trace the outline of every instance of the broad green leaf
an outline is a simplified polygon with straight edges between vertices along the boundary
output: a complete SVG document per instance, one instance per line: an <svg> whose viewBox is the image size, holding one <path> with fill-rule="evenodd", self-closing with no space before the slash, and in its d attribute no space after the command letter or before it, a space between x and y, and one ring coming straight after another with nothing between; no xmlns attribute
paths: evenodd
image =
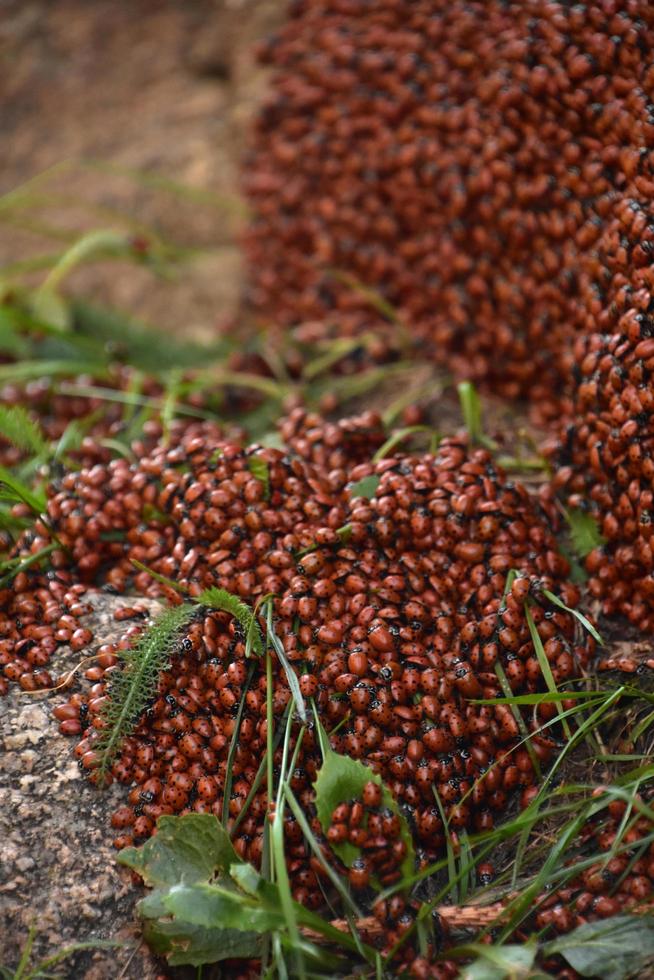
<svg viewBox="0 0 654 980"><path fill-rule="evenodd" d="M233 881L245 892L254 897L260 891L263 879L251 864L245 863L238 863L230 867L229 874Z"/></svg>
<svg viewBox="0 0 654 980"><path fill-rule="evenodd" d="M654 917L621 915L608 919L586 923L566 935L556 938L543 948L543 956L560 955L583 977L597 977L603 980L622 980L630 976L650 976L647 965L654 961Z"/></svg>
<svg viewBox="0 0 654 980"><path fill-rule="evenodd" d="M470 948L479 954L477 960L463 968L461 975L461 980L524 980L533 976L532 969L537 949L535 945L488 945L476 944Z"/></svg>
<svg viewBox="0 0 654 980"><path fill-rule="evenodd" d="M563 511L570 530L570 537L573 550L578 557L584 559L592 550L605 544L605 539L600 532L594 517L590 512L576 508Z"/></svg>
<svg viewBox="0 0 654 980"><path fill-rule="evenodd" d="M323 764L320 769L314 784L316 795L316 809L323 831L327 834L333 811L340 803L361 797L365 784L371 781L382 787L382 806L389 809L399 817L401 826L401 836L407 847L407 852L402 865L402 875L409 876L414 872L415 856L412 837L405 818L392 795L382 781L380 777L358 760L338 754L329 749L325 754ZM331 846L348 868L360 852L358 848L348 842Z"/></svg>
<svg viewBox="0 0 654 980"><path fill-rule="evenodd" d="M245 932L264 933L285 927L286 922L280 902L276 908L266 907L256 898L230 890L220 885L199 883L191 885L174 885L162 900L168 911L182 921L208 928L225 928Z"/></svg>
<svg viewBox="0 0 654 980"><path fill-rule="evenodd" d="M177 919L146 921L143 926L143 935L148 945L155 954L166 957L171 966L185 965L200 966L226 959L245 959L256 958L261 955L261 939L257 934L222 928L208 929Z"/></svg>
<svg viewBox="0 0 654 980"><path fill-rule="evenodd" d="M346 487L351 498L362 497L369 499L374 497L380 482L380 478L377 474L372 474L360 480L350 484Z"/></svg>
<svg viewBox="0 0 654 980"><path fill-rule="evenodd" d="M157 834L139 848L130 847L122 850L118 856L118 861L134 870L151 886L172 886L183 882L188 884L209 881L219 871L226 872L232 864L240 862L227 833L216 816L209 814L199 814L191 813L179 817L161 816L157 824Z"/></svg>

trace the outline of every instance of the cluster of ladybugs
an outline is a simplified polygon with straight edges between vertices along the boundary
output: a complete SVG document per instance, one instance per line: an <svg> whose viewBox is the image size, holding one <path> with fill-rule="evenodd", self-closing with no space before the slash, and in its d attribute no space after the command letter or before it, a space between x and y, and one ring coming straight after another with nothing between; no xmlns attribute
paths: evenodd
<svg viewBox="0 0 654 980"><path fill-rule="evenodd" d="M407 846L401 835L401 824L399 816L388 807L383 807L382 786L370 780L363 788L361 798L340 803L331 814L331 821L325 837L330 845L351 844L362 853L352 861L347 874L352 887L356 892L368 889L374 876L381 886L395 884L401 877L401 866L407 854Z"/></svg>
<svg viewBox="0 0 654 980"><path fill-rule="evenodd" d="M296 411L287 424L287 437L305 456L220 441L204 422L173 430L171 443L157 446L133 465L123 458L91 466L51 487L47 513L37 529L40 548L53 532L79 579L122 592L131 586L149 595L173 594L145 571L135 571L134 559L196 595L208 585L220 586L253 606L259 598L273 593L273 627L297 676L302 697L313 700L335 750L360 759L382 777L408 822L421 868L441 856L447 831L433 793L438 792L450 829L489 829L517 788L528 798L537 778L534 759L545 766L561 735L551 703L520 720L506 704L474 703L502 696L502 682L517 694L544 689L527 611L558 684L574 678L586 667L595 647L571 614L547 600L550 589L569 607L579 601L544 515L522 487L506 480L485 450L469 450L463 440L444 440L436 455L400 456L369 462L382 430L378 419L368 414L335 426ZM246 806L267 738L265 665L259 657L247 658L244 630L227 613L200 608L170 666L160 677L157 693L112 767L113 778L130 786L127 803L113 815L117 847L148 837L159 814L193 811L225 814L238 853L256 863L261 859L263 826L268 808L265 782ZM143 625L132 624L118 645L105 644L87 675L90 685L54 710L64 732L82 736L75 753L91 774L98 763L94 746L119 649L127 648ZM323 901L316 870L296 820L286 816L286 856L296 899L315 908ZM366 826L390 843L383 861L362 848L363 865L350 869L357 888L371 873L394 879L390 852L403 850L393 816L370 813ZM290 785L307 814L314 815L313 783L322 760L316 732L308 726ZM291 698L287 675L274 652L274 718L282 717ZM43 576L28 569L19 594L38 621ZM552 727L532 738L532 755L520 746L520 722L532 729L550 722ZM332 833L359 834L352 808ZM241 704L237 747L229 770L227 758ZM127 608L120 618L139 615L139 609Z"/></svg>
<svg viewBox="0 0 654 980"><path fill-rule="evenodd" d="M553 0L514 5L498 0L415 0L408 11L398 0L296 0L282 29L261 46L261 58L273 67L270 96L259 114L243 181L255 215L245 240L250 259L250 304L274 323L290 325L323 319L354 335L379 321L364 290L352 289L347 275L379 291L430 354L470 379L491 380L496 392L530 397L540 418L557 418L570 369L574 334L610 330L633 303L623 303L625 290L651 292L654 107L654 10L648 0L611 0L574 4Z"/></svg>
<svg viewBox="0 0 654 980"><path fill-rule="evenodd" d="M180 598L132 562L137 561L197 596L208 585L220 586L253 606L259 598L273 593L273 625L305 698L314 702L335 750L361 760L384 780L409 828L420 869L441 857L448 833L490 829L517 789L525 806L535 793L538 767L553 757L563 735L552 703L520 718L509 705L491 703L507 689L517 694L543 690L544 682L531 631L536 629L555 681L560 685L582 674L595 648L572 615L546 598L551 591L572 608L579 598L550 529L556 515L545 494L542 506L498 471L488 451L468 448L464 440L444 439L437 453L369 461L384 434L379 418L370 413L334 424L297 409L280 425L291 451L239 446L219 439L209 423L173 426L170 442L143 453L139 462L96 462L50 487L47 514L24 539L24 554L56 537L55 568L46 574L27 569L4 594L6 621L18 636L3 676L33 690L56 644L71 642L79 652L92 638L73 629L86 608L81 595L86 584ZM259 657L246 658L245 631L228 613L199 607L149 706L112 765L112 777L129 787L127 800L112 816L117 848L148 838L161 814L209 812L226 819L238 854L258 865L269 804L265 782L250 796L267 742L265 665ZM407 851L396 814L380 804L378 784L370 782L360 798L338 806L325 835L316 817L313 785L322 760L317 732L309 719L290 786L311 821L312 830L338 867L332 847L346 840L361 852L346 871L353 889L369 900L373 914L390 916L388 949L411 924L416 910L399 897L390 911L375 906L373 883L394 884ZM144 626L134 622L118 643L102 645L81 689L54 709L62 732L80 738L74 754L92 777L99 760L95 748L120 651L128 648ZM295 899L310 907L323 906L322 870L294 817L285 815L285 851ZM630 903L644 875L630 871L614 895L607 877L601 902L580 900L571 924ZM287 676L274 652L273 717L282 718L292 698ZM447 964L431 965L413 953L406 965L417 975L446 975ZM570 898L564 893L540 911L556 925L564 921L558 906ZM144 611L131 603L116 618L141 619ZM520 745L521 725L532 731L531 753ZM238 739L231 766L226 763L235 731ZM280 747L273 758L276 774L283 759Z"/></svg>
<svg viewBox="0 0 654 980"><path fill-rule="evenodd" d="M589 575L588 588L591 595L601 601L606 615L623 614L635 627L648 632L654 631L654 551L651 539L654 527L654 428L652 421L654 406L654 336L650 294L641 290L641 296L630 295L628 301L635 304L624 316L626 333L599 335L577 341L575 352L578 368L572 419L563 440L554 450L557 468L552 485L552 491L567 495L570 505L589 507L604 541L587 556L586 565Z"/></svg>
<svg viewBox="0 0 654 980"><path fill-rule="evenodd" d="M293 4L288 22L261 48L262 59L273 66L272 95L259 116L244 182L255 213L246 241L250 257L250 303L258 310L286 325L323 318L347 335L385 324L366 296L334 268L380 291L425 351L465 377L489 381L498 393L529 398L534 419L551 424L558 469L553 485L573 505L589 503L607 543L588 556L589 588L608 614L621 613L642 630L654 630L654 563L650 544L652 479L652 370L654 338L654 151L654 8L645 0L614 0L573 4L543 0L524 5L420 0L408 12L394 0L304 0Z"/></svg>

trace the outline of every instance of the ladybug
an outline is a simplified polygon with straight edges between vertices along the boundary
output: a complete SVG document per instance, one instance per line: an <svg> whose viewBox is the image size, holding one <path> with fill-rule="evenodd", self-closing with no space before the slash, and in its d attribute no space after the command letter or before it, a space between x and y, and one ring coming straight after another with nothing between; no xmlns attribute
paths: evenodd
<svg viewBox="0 0 654 980"><path fill-rule="evenodd" d="M370 879L370 871L368 863L365 858L359 857L354 860L348 872L348 878L351 885L355 890L360 890L364 889L369 885Z"/></svg>
<svg viewBox="0 0 654 980"><path fill-rule="evenodd" d="M399 816L391 810L387 808L382 813L382 833L388 838L393 839L399 836L401 829L401 825Z"/></svg>
<svg viewBox="0 0 654 980"><path fill-rule="evenodd" d="M333 823L329 828L326 835L328 840L331 844L340 844L345 842L348 838L348 826L344 823Z"/></svg>
<svg viewBox="0 0 654 980"><path fill-rule="evenodd" d="M493 880L495 876L494 866L489 862L485 862L478 865L476 869L476 876L479 883L484 886L490 884Z"/></svg>
<svg viewBox="0 0 654 980"><path fill-rule="evenodd" d="M381 805L382 799L382 791L381 787L377 782L370 781L365 784L362 793L362 798L364 805L372 809L373 808L377 808Z"/></svg>
<svg viewBox="0 0 654 980"><path fill-rule="evenodd" d="M169 784L163 790L162 798L164 803L172 807L173 811L178 813L188 805L189 799L189 794L180 788Z"/></svg>

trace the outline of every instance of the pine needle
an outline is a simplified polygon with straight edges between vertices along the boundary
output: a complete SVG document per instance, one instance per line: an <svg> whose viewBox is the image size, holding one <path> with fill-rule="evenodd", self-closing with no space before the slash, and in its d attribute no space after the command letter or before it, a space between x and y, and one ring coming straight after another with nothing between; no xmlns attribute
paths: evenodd
<svg viewBox="0 0 654 980"><path fill-rule="evenodd" d="M101 777L107 774L123 740L131 734L155 692L160 672L168 665L181 631L197 612L197 606L186 604L165 610L137 640L133 648L123 653L124 668L112 672L108 693L109 699L101 716L104 724L94 749L99 755L99 773Z"/></svg>

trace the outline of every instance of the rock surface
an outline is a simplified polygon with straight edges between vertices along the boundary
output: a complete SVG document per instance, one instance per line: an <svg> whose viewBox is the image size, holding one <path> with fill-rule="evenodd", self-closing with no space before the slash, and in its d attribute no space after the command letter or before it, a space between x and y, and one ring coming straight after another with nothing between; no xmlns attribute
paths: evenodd
<svg viewBox="0 0 654 980"><path fill-rule="evenodd" d="M68 698L77 681L63 692L28 695L14 685L8 697L0 699L0 965L16 968L31 923L37 928L32 964L72 943L97 939L118 941L119 947L77 953L57 967L59 975L82 980L128 979L151 980L166 973L141 942L133 912L141 890L132 884L130 873L116 863L108 817L125 796L125 787L115 784L101 793L84 779L73 756L74 739L61 736L51 708ZM119 638L129 624L116 622L112 615L117 607L127 605L126 600L95 592L87 597L95 609L83 622L94 631L94 646ZM63 649L53 660L52 676L68 670L79 660L79 656ZM139 598L139 603L156 610L157 604Z"/></svg>

